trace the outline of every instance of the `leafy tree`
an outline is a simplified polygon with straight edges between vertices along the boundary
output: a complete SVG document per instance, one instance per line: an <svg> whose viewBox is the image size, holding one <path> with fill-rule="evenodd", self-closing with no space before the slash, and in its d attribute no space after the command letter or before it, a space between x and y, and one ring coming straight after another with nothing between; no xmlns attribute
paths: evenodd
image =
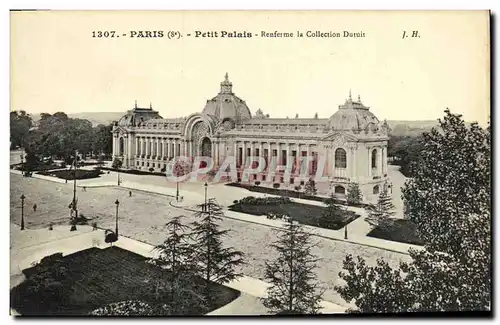
<svg viewBox="0 0 500 325"><path fill-rule="evenodd" d="M416 225L419 237L425 241L425 247L420 250L410 249L411 262L403 263L396 269L388 267L382 259L375 267L365 265L360 257L356 263L349 255L344 262L344 271L339 274L347 285L335 288L345 300L355 302L357 311L367 312L450 311L485 311L491 309L491 204L490 127L485 130L474 123L467 127L460 115L455 115L446 110L446 116L440 121L440 130L436 129L424 135L423 148L420 154L422 158L416 166L415 177L406 183L402 194L407 215Z"/></svg>
<svg viewBox="0 0 500 325"><path fill-rule="evenodd" d="M100 124L93 128L93 132L92 137L93 137L92 150L99 154L103 154L107 156L112 154L112 124L104 125Z"/></svg>
<svg viewBox="0 0 500 325"><path fill-rule="evenodd" d="M379 194L378 200L376 205L371 208L369 212L369 216L367 221L373 225L382 227L386 227L390 226L393 220L391 219L395 213L395 207L392 202L392 199L388 192L388 187L385 183L382 190Z"/></svg>
<svg viewBox="0 0 500 325"><path fill-rule="evenodd" d="M348 188L346 199L348 204L351 204L356 205L361 203L362 201L362 194L358 183L354 182L350 182L352 183L349 183Z"/></svg>
<svg viewBox="0 0 500 325"><path fill-rule="evenodd" d="M113 161L112 166L112 168L116 169L120 169L121 168L123 164L122 160L121 160L117 158L116 157Z"/></svg>
<svg viewBox="0 0 500 325"><path fill-rule="evenodd" d="M24 147L24 140L28 137L29 131L33 124L32 117L24 111L23 110L19 111L10 111L10 133L11 149L19 147Z"/></svg>
<svg viewBox="0 0 500 325"><path fill-rule="evenodd" d="M394 158L394 163L400 166L400 172L407 177L413 177L413 169L418 162L420 153L422 149L423 143L423 139L422 134L418 136L391 136L389 140L388 147L388 156Z"/></svg>
<svg viewBox="0 0 500 325"><path fill-rule="evenodd" d="M278 252L278 257L272 261L266 261L265 277L271 285L267 291L267 297L262 299L264 306L274 313L287 314L316 314L320 309L319 303L323 292L316 278L315 270L318 259L311 251L316 245L312 239L312 235L304 230L302 226L290 219L283 229L273 229L277 234L277 240L270 245Z"/></svg>
<svg viewBox="0 0 500 325"><path fill-rule="evenodd" d="M195 252L193 261L199 265L198 272L199 276L209 281L222 284L234 280L242 275L234 269L244 263L243 259L244 253L229 247L223 247L222 238L228 234L229 230L221 230L219 223L224 215L221 206L213 199L209 199L207 203L198 205L199 211L194 214L199 220L192 223L192 234L194 241L193 251ZM211 292L211 287L208 282L205 288L205 298L210 302Z"/></svg>
<svg viewBox="0 0 500 325"><path fill-rule="evenodd" d="M304 187L304 192L306 195L313 196L317 194L317 190L315 182L311 177L306 183Z"/></svg>
<svg viewBox="0 0 500 325"><path fill-rule="evenodd" d="M181 222L184 216L176 216L164 226L167 233L167 237L163 243L156 246L154 250L158 255L150 260L152 263L162 268L164 271L165 282L169 284L163 291L168 299L168 303L171 314L176 315L188 315L191 311L196 309L205 304L204 299L198 292L197 285L195 280L198 267L193 258L194 251L193 246L190 242L190 236L187 232L191 228Z"/></svg>

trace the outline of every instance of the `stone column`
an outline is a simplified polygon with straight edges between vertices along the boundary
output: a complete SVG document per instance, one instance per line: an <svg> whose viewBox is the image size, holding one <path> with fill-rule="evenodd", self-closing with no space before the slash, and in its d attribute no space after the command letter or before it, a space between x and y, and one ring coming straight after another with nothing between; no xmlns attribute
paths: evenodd
<svg viewBox="0 0 500 325"><path fill-rule="evenodd" d="M307 149L307 158L310 159L312 153L311 152L311 145L309 142L307 145L306 143ZM307 176L311 176L310 175L312 171L312 161L310 162L308 162L307 171Z"/></svg>
<svg viewBox="0 0 500 325"><path fill-rule="evenodd" d="M383 151L385 150L381 146L379 150L377 150L377 158L378 160L377 173L379 176L383 176Z"/></svg>
<svg viewBox="0 0 500 325"><path fill-rule="evenodd" d="M367 148L368 152L368 166L369 168L368 175L371 179L372 175L372 151L370 147Z"/></svg>
<svg viewBox="0 0 500 325"><path fill-rule="evenodd" d="M238 163L238 142L236 141L234 141L234 156L236 163L237 165Z"/></svg>
<svg viewBox="0 0 500 325"><path fill-rule="evenodd" d="M246 141L242 141L242 164L245 169L246 166Z"/></svg>

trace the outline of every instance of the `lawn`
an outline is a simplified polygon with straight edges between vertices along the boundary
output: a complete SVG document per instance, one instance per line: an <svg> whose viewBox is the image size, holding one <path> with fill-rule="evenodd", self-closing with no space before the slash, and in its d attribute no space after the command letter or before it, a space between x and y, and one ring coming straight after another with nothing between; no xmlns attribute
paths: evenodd
<svg viewBox="0 0 500 325"><path fill-rule="evenodd" d="M313 195L308 195L302 191L298 191L287 189L274 188L260 185L259 186L255 185L236 183L226 183L225 185L228 186L243 188L252 192L263 193L280 196L295 198L320 202L323 202L328 199L332 199L338 204L345 204L345 201L334 198L330 198ZM366 204L361 203L359 204L348 204L351 206L362 207L366 207ZM304 186L301 187L304 188Z"/></svg>
<svg viewBox="0 0 500 325"><path fill-rule="evenodd" d="M406 219L395 219L390 225L386 226L377 226L367 234L367 236L392 241L405 243L409 244L420 245L424 245L423 241L417 237L416 232L416 228L415 224L411 221Z"/></svg>
<svg viewBox="0 0 500 325"><path fill-rule="evenodd" d="M259 203L245 203L245 198L228 207L230 210L243 213L259 216L264 216L270 213L281 215L285 214L302 224L311 226L320 227L319 219L322 215L326 207L304 204L290 201L286 201L278 203L272 202L271 198L266 199L256 199ZM351 211L344 211L342 215L330 223L328 229L339 230L360 216ZM263 203L266 200L271 201L267 203Z"/></svg>
<svg viewBox="0 0 500 325"><path fill-rule="evenodd" d="M67 269L67 273L64 277L68 284L67 290L69 294L62 304L40 306L39 301L29 294L27 280L11 290L11 306L22 315L87 315L97 308L122 301L139 301L150 305L161 304L168 304L168 300L155 298L154 292L157 287L147 283L153 279L163 281L161 269L147 263L145 257L117 247L110 247L105 249L91 248L63 257L60 261ZM188 315L202 315L228 304L239 296L239 291L214 283L210 283L214 295L210 302L210 307L206 308L199 307L195 310L190 311ZM22 271L28 279L41 272L42 268L34 267ZM51 294L42 290L41 295ZM46 263L56 263L50 261Z"/></svg>

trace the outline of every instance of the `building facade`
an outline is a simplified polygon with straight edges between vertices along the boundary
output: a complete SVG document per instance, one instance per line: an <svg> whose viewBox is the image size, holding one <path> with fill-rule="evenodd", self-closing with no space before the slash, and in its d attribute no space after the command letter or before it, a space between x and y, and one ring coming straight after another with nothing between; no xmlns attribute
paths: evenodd
<svg viewBox="0 0 500 325"><path fill-rule="evenodd" d="M251 156L264 158L268 167L273 168L272 162L292 168L290 173L280 172L272 173L269 169L250 177L249 182L259 181L263 184L270 183L282 183L281 187L294 186L311 177L321 175L324 181L316 183L319 193L341 196L346 194L349 182L357 182L362 192L364 201L375 201L384 184L390 183L387 173L387 149L389 128L386 122L380 122L374 114L362 103L360 98L353 100L350 93L348 98L330 118L319 119L316 115L312 118L269 118L259 109L253 116L245 102L233 93L232 85L227 74L221 83L219 93L207 102L201 113L195 113L183 118L164 119L152 107L144 108L135 107L127 112L113 127L113 157L122 160L124 168L144 170L165 171L169 161L178 156L211 156L217 169L227 157L235 157L239 179L250 163L247 158ZM304 157L310 157L310 161L305 162Z"/></svg>

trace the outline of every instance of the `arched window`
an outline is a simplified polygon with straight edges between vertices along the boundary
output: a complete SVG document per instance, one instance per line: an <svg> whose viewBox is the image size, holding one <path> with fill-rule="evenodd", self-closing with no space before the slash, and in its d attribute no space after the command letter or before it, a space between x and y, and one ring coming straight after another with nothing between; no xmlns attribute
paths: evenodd
<svg viewBox="0 0 500 325"><path fill-rule="evenodd" d="M119 140L119 155L123 155L124 153L124 140L125 139L121 138Z"/></svg>
<svg viewBox="0 0 500 325"><path fill-rule="evenodd" d="M335 186L334 190L335 194L338 194L345 195L345 188L342 186Z"/></svg>
<svg viewBox="0 0 500 325"><path fill-rule="evenodd" d="M372 151L371 158L371 164L372 168L377 168L377 149L375 149Z"/></svg>
<svg viewBox="0 0 500 325"><path fill-rule="evenodd" d="M373 188L373 194L379 194L379 186L377 185L376 184Z"/></svg>
<svg viewBox="0 0 500 325"><path fill-rule="evenodd" d="M346 152L344 149L340 148L337 148L335 152L335 168L346 168L347 163L346 158Z"/></svg>

